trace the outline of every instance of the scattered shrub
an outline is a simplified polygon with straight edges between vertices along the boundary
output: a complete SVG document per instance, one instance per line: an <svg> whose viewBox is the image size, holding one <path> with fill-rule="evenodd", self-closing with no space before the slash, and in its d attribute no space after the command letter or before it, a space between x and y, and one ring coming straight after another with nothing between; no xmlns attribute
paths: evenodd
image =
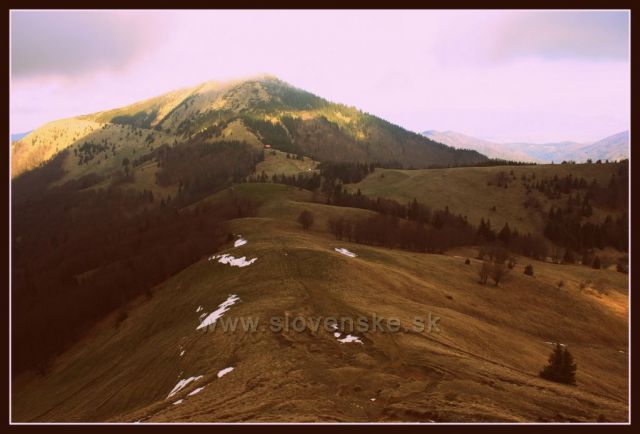
<svg viewBox="0 0 640 434"><path fill-rule="evenodd" d="M313 224L314 220L314 216L311 212L307 210L303 210L300 214L298 218L298 221L304 230L306 230L310 229Z"/></svg>
<svg viewBox="0 0 640 434"><path fill-rule="evenodd" d="M481 266L479 270L479 282L482 284L486 284L487 281L489 277L491 269L491 265L487 260L483 261Z"/></svg>
<svg viewBox="0 0 640 434"><path fill-rule="evenodd" d="M524 272L525 275L533 276L534 274L534 270L532 265L530 264L529 264L525 267Z"/></svg>

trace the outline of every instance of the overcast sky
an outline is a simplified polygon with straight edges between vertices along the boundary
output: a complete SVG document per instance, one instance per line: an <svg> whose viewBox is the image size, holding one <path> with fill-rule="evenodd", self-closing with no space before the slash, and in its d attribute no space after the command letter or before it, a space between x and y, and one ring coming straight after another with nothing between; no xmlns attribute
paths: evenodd
<svg viewBox="0 0 640 434"><path fill-rule="evenodd" d="M222 80L267 73L330 100L351 105L418 132L429 129L452 130L497 141L591 141L630 128L629 16L627 12L491 11L53 11L11 11L11 133L31 130L51 120L117 107L178 88L210 80Z"/></svg>

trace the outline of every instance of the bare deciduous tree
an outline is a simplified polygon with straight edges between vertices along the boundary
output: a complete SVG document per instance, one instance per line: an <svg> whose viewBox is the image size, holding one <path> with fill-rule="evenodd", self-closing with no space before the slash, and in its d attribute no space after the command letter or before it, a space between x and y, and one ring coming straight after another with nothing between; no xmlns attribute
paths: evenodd
<svg viewBox="0 0 640 434"><path fill-rule="evenodd" d="M487 281L489 277L491 270L491 263L486 260L484 260L479 271L479 276L481 285L482 284L486 284Z"/></svg>

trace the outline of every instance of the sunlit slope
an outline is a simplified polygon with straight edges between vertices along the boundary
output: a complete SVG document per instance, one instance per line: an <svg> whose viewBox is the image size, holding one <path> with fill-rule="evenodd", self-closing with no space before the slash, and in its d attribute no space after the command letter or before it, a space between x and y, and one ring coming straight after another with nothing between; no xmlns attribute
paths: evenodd
<svg viewBox="0 0 640 434"><path fill-rule="evenodd" d="M177 145L190 141L209 142L224 140L239 140L261 148L265 143L286 152L298 153L319 161L350 161L397 162L409 167L428 167L434 165L450 165L485 161L486 157L474 151L459 150L440 144L355 108L330 102L320 97L292 86L272 76L262 76L249 79L226 82L210 82L172 92L124 107L53 122L39 128L12 144L12 177L39 166L66 148L72 150L87 142L99 142L109 146L125 144L135 148L138 156L148 153L146 138L150 133L156 137L155 146L162 144ZM116 128L107 135L94 135L100 129L114 126L133 130L145 140L142 145L129 137L123 138Z"/></svg>
<svg viewBox="0 0 640 434"><path fill-rule="evenodd" d="M275 150L267 150L265 153L265 160L259 163L256 168L256 174L260 175L263 173L270 177L274 175L284 175L289 176L302 174L306 175L317 169L318 162L304 156L302 160L297 159L295 155L290 155L287 157L288 154L284 152Z"/></svg>
<svg viewBox="0 0 640 434"><path fill-rule="evenodd" d="M19 421L415 421L594 421L598 418L625 422L627 415L627 276L614 272L534 262L536 277L523 275L523 260L500 287L478 285L476 261L466 266L462 257L408 253L336 241L325 232L323 223L332 212L347 215L366 211L308 203L307 192L274 184L245 184L235 187L236 193L264 199L257 217L234 220L229 229L248 242L236 248L232 242L220 253L257 260L246 267L235 267L204 258L156 288L152 299L142 298L126 307L127 317L118 326L116 313L88 332L83 340L59 358L45 376L30 374L14 380L13 420ZM267 328L270 317L369 317L400 318L404 332L353 332L362 342L340 343L347 335L346 329L336 338L331 331L275 333ZM568 386L547 382L536 376L552 348L546 341L568 344L578 363L578 386ZM239 298L220 319L257 317L266 329L255 333L242 331L202 333L198 328L200 315L213 313L232 294ZM440 333L412 332L412 317L431 313L440 317ZM303 208L314 212L317 223L311 231L301 231L294 219ZM176 394L166 399L179 381L199 376ZM351 258L335 251L338 246L358 254ZM579 284L590 278L593 288L579 289ZM219 370L235 368L219 378Z"/></svg>
<svg viewBox="0 0 640 434"><path fill-rule="evenodd" d="M541 203L540 209L527 208L523 205L527 198L526 189L521 178L525 175L530 182L556 176L561 178L570 174L577 178L584 177L588 183L595 179L601 185L606 186L611 178L620 168L619 164L565 165L552 165L479 167L417 170L378 169L359 183L346 186L348 190L354 192L358 189L367 196L392 198L405 203L414 199L435 209L443 209L448 206L452 213L466 215L472 224L477 225L482 218L491 220L492 227L498 231L506 223L522 232L540 233L544 225L544 216L552 202L534 188L530 194ZM507 188L496 186L496 177L503 172L509 180ZM593 219L599 221L606 215L606 211L595 208ZM561 202L555 201L556 206Z"/></svg>
<svg viewBox="0 0 640 434"><path fill-rule="evenodd" d="M49 160L55 155L64 150L81 139L90 135L100 129L102 125L94 121L71 118L51 122L31 132L24 137L11 143L11 172L12 178Z"/></svg>
<svg viewBox="0 0 640 434"><path fill-rule="evenodd" d="M63 151L68 151L62 166L65 174L61 182L92 173L100 175L112 175L122 168L123 159L127 158L132 162L162 145L171 145L175 139L160 131L108 123L98 123L90 120L78 119L67 119L50 123L32 132L20 140L12 143L12 177L34 168Z"/></svg>

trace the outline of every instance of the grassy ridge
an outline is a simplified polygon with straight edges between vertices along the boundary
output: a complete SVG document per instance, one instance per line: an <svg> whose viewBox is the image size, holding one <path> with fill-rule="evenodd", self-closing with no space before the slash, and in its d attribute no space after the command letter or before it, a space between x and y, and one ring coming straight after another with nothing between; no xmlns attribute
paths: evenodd
<svg viewBox="0 0 640 434"><path fill-rule="evenodd" d="M229 244L222 251L259 260L242 270L203 259L157 287L151 300L137 300L128 306L129 317L117 327L115 315L87 332L85 339L56 361L51 372L44 377L28 374L14 380L14 420L241 421L564 421L627 420L627 276L614 272L535 262L536 277L524 276L522 261L500 287L478 285L476 263L465 265L462 251L448 256L411 253L334 241L321 224L335 212L350 217L367 211L308 203L311 193L277 184L244 184L234 187L234 194L263 200L257 217L232 221L232 230L250 241L238 249ZM199 304L209 313L232 293L241 297L226 316L256 316L266 320L272 316L369 316L398 317L407 328L413 316L433 312L441 317L441 334L412 333L360 333L363 344L341 344L329 333L196 333ZM577 387L549 383L536 376L552 347L546 341L567 343L579 363ZM316 224L311 231L301 231L294 219L303 208L316 214ZM204 375L170 400L164 399L180 378ZM346 247L359 255L353 259L334 252L334 247ZM220 379L216 372L231 365L236 369ZM187 396L195 387L204 387L200 394ZM579 284L589 279L592 283L581 289ZM214 202L227 191L207 199Z"/></svg>
<svg viewBox="0 0 640 434"><path fill-rule="evenodd" d="M542 211L522 206L526 199L526 189L520 180L523 175L538 179L560 177L571 174L575 177L583 177L589 182L595 179L601 185L606 185L613 174L617 173L620 166L616 163L609 164L553 165L491 167L471 167L444 169L412 170L379 169L359 183L346 186L348 190L353 192L359 189L367 196L391 198L405 203L414 199L435 209L442 209L448 205L451 212L466 215L472 224L477 225L482 218L491 220L492 227L498 230L506 223L522 232L540 233L543 229L544 215L552 203L558 204L536 191L531 192L541 204ZM502 188L495 185L488 185L498 174L503 172L509 174L513 172L515 180L509 183L508 188ZM596 222L604 217L606 210L595 209L593 218Z"/></svg>

